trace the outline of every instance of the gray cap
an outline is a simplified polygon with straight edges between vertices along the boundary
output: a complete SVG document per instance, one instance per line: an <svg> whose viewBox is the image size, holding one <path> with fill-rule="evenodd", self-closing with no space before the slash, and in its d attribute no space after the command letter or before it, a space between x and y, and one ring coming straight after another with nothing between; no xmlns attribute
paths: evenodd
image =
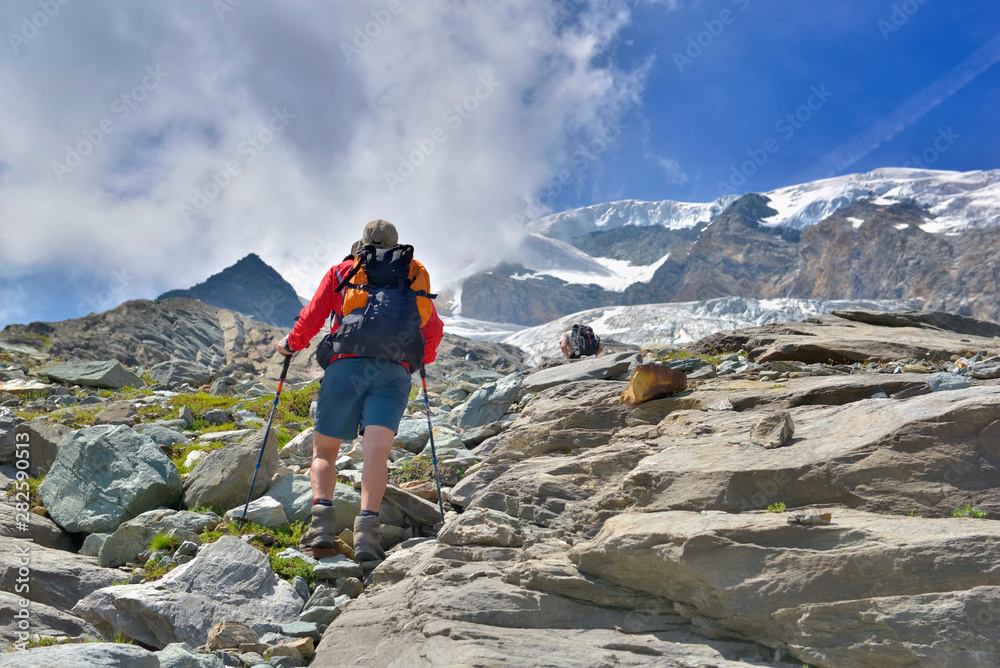
<svg viewBox="0 0 1000 668"><path fill-rule="evenodd" d="M398 241L398 234L396 229L392 224L384 220L378 219L370 222L365 226L361 242L365 245L373 245L379 248L390 248L397 245Z"/></svg>

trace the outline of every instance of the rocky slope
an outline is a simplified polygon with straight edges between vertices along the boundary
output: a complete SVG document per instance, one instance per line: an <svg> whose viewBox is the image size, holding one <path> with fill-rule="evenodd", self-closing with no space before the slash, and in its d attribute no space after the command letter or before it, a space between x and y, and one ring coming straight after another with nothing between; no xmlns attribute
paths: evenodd
<svg viewBox="0 0 1000 668"><path fill-rule="evenodd" d="M265 324L239 313L191 299L170 299L160 301L134 300L101 314L93 314L83 318L50 323L37 322L26 325L8 325L0 334L0 348L28 354L37 361L62 360L99 360L116 359L126 365L148 368L172 359L195 363L207 368L211 377L260 377L270 381L278 378L282 361L275 351L275 346L290 329ZM441 348L442 364L430 369L432 379L444 371L456 373L462 370L483 367L512 371L521 363L521 352L514 347L496 343L474 342L448 335ZM321 371L315 362L315 348L321 337L317 336L310 347L296 356L291 365L288 378L295 383L320 377ZM449 350L458 347L462 353L451 355Z"/></svg>
<svg viewBox="0 0 1000 668"><path fill-rule="evenodd" d="M389 666L522 665L561 666L993 666L1000 662L1000 576L996 571L1000 542L1000 326L945 314L845 311L808 321L720 333L681 352L661 345L505 375L484 369L461 371L430 387L435 440L449 512L441 526L430 477L428 432L422 402L414 402L393 446L393 479L422 478L410 492L391 486L381 510L383 544L392 550L382 564L356 564L342 555L312 562L295 548L290 523L309 511L309 388L291 392L279 418L279 442L265 445L257 412L270 402L240 384L231 398L147 389L93 391L68 385L98 382L93 376L68 377L27 395L1 396L0 442L22 429L38 444L50 419L80 428L55 442L56 460L39 491L51 520L32 513L27 526L8 530L33 536L32 573L32 630L41 634L136 639L135 647L108 642L44 647L0 656L0 666L198 665L264 664ZM80 483L68 484L71 461L100 478L102 488L135 489L133 470L165 479L161 500L123 494L117 528L61 524L105 521L109 513L65 512L71 500L89 505ZM628 407L620 399L638 362L665 364L686 375L688 390ZM249 515L262 525L242 530L204 508L218 489L239 500L250 491L250 478L232 474L251 467L264 446L263 483ZM348 527L358 507L359 448L351 443L340 451L337 522ZM155 438L183 466L179 492L155 449L123 445ZM9 540L0 551L0 591L13 592L17 549ZM87 463L112 451L132 463L103 467ZM7 368L41 384L46 372ZM27 357L6 353L9 368ZM20 457L13 445L0 459ZM169 531L177 542L153 538ZM0 504L13 519L17 507Z"/></svg>
<svg viewBox="0 0 1000 668"><path fill-rule="evenodd" d="M284 328L290 328L302 305L293 287L276 271L255 254L251 253L233 265L210 277L205 281L190 288L169 291L159 296L156 300L163 300L179 298L195 299L209 305L238 312L261 322Z"/></svg>

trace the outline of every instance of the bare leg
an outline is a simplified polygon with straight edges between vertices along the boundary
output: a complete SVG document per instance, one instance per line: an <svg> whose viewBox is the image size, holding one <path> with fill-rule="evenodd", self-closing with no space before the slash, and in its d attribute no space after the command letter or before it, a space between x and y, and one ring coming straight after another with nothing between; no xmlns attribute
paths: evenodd
<svg viewBox="0 0 1000 668"><path fill-rule="evenodd" d="M310 478L314 499L322 499L333 500L336 482L336 461L342 440L317 433L315 435Z"/></svg>
<svg viewBox="0 0 1000 668"><path fill-rule="evenodd" d="M388 459L390 454L395 433L386 427L373 425L365 428L362 444L363 463L362 476L361 509L374 512L378 512L385 490L388 478Z"/></svg>

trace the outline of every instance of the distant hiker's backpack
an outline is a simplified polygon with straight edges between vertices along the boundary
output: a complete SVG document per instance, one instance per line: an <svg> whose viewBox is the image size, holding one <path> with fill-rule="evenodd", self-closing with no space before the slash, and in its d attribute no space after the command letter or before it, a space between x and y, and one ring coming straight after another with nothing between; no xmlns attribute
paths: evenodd
<svg viewBox="0 0 1000 668"><path fill-rule="evenodd" d="M436 297L424 291L413 290L409 274L414 248L408 245L398 245L387 249L366 246L359 250L354 267L337 288L338 292L346 286L343 317L335 332L324 337L317 351L317 360L324 369L335 355L348 354L406 363L413 373L422 363L425 343L421 331L421 317L417 302L417 296ZM359 303L357 295L348 296L348 292L353 290L365 291L360 305L348 306Z"/></svg>
<svg viewBox="0 0 1000 668"><path fill-rule="evenodd" d="M573 324L569 339L569 346L573 357L578 357L596 355L600 348L600 340L591 327L586 325Z"/></svg>

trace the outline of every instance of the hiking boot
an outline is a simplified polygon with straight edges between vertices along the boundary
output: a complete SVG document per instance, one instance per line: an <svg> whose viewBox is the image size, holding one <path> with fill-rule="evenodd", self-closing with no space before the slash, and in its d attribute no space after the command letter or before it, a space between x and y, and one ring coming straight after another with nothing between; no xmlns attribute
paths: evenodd
<svg viewBox="0 0 1000 668"><path fill-rule="evenodd" d="M381 546L379 535L380 519L376 516L369 516L363 517L359 516L355 519L354 528L354 540L355 560L359 563L367 561L380 561L385 559L385 553Z"/></svg>
<svg viewBox="0 0 1000 668"><path fill-rule="evenodd" d="M336 516L334 507L316 504L311 508L311 517L308 531L303 536L300 541L300 546L306 547L330 549L336 547Z"/></svg>

